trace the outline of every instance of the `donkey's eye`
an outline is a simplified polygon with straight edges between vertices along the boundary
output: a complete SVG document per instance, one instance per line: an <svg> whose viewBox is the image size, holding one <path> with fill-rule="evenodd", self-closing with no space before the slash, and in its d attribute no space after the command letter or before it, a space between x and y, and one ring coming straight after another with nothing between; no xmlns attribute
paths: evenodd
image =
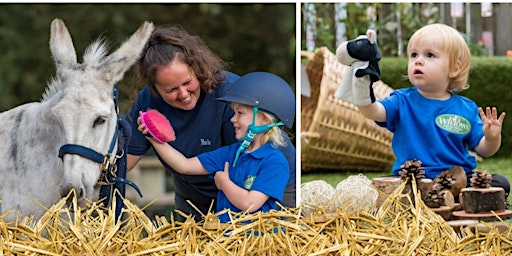
<svg viewBox="0 0 512 256"><path fill-rule="evenodd" d="M105 117L98 117L94 122L93 127L97 127L95 126L100 125L104 123L105 123L106 119Z"/></svg>

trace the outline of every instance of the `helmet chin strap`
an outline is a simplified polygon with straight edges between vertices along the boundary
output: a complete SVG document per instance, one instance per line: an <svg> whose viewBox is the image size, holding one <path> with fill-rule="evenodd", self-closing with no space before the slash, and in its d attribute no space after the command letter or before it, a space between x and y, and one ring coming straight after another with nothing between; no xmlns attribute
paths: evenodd
<svg viewBox="0 0 512 256"><path fill-rule="evenodd" d="M235 159L233 163L233 167L235 167L240 154L251 144L254 139L255 135L266 131L273 127L278 126L284 125L284 123L280 121L276 123L259 126L256 126L256 116L258 111L258 107L254 106L253 109L254 113L252 122L248 127L246 134L241 144L236 153Z"/></svg>

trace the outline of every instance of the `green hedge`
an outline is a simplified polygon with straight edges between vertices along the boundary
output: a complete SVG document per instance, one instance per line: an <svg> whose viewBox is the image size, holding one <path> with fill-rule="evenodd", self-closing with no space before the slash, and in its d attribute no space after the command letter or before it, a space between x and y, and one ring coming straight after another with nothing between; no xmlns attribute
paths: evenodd
<svg viewBox="0 0 512 256"><path fill-rule="evenodd" d="M495 156L506 157L512 156L512 89L508 87L512 85L512 58L502 57L472 57L472 61L470 73L468 81L470 88L461 92L460 94L469 98L476 102L480 106L484 107L489 106L496 106L499 112L508 112L504 121L502 133L502 146ZM380 62L382 81L395 89L406 87L412 86L407 79L407 58L389 57L385 57Z"/></svg>

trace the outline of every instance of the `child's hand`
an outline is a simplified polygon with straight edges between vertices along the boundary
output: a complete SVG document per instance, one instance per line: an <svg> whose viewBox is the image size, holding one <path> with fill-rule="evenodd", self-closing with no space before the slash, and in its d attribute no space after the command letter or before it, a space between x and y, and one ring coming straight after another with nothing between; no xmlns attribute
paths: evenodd
<svg viewBox="0 0 512 256"><path fill-rule="evenodd" d="M148 129L147 129L146 125L142 124L140 116L143 112L141 111L139 111L139 117L137 119L138 129L144 136L145 134L146 139L147 139L151 142L156 142L149 133Z"/></svg>
<svg viewBox="0 0 512 256"><path fill-rule="evenodd" d="M502 112L498 119L497 111L496 107L492 107L492 111L490 107L486 107L486 114L480 106L479 109L479 113L481 118L483 122L483 128L484 136L485 136L487 140L496 140L500 138L501 134L502 127L502 123L505 117L505 112Z"/></svg>
<svg viewBox="0 0 512 256"><path fill-rule="evenodd" d="M215 173L214 180L216 185L219 190L223 190L223 186L228 182L230 181L229 178L229 171L228 173L229 168L229 164L230 163L226 162L224 167L224 171L218 171Z"/></svg>

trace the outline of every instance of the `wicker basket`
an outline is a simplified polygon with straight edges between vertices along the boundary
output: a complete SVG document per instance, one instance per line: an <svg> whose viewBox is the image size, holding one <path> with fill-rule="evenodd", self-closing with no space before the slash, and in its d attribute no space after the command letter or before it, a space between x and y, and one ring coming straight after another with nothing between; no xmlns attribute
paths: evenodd
<svg viewBox="0 0 512 256"><path fill-rule="evenodd" d="M301 130L301 153L302 171L334 170L353 171L389 171L395 159L391 146L392 133L385 129L380 127L372 120L365 118L354 105L335 98L334 94L342 78L342 74L347 67L338 62L334 54L323 46L314 53L308 52L302 56L309 57L305 67L311 86L311 97L301 96ZM389 95L394 90L380 81L373 85L375 96L379 99Z"/></svg>

